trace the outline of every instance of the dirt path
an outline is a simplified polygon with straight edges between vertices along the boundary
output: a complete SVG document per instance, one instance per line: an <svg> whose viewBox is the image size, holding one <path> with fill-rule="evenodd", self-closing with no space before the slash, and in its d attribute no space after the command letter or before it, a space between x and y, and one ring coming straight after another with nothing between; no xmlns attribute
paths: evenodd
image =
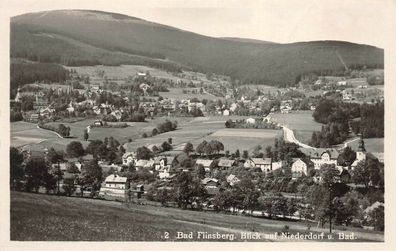
<svg viewBox="0 0 396 251"><path fill-rule="evenodd" d="M294 133L292 130L287 127L283 125L279 125L282 127L284 134L284 139L289 142L294 143L304 148L308 148L312 149L315 148L308 145L301 142L295 138Z"/></svg>

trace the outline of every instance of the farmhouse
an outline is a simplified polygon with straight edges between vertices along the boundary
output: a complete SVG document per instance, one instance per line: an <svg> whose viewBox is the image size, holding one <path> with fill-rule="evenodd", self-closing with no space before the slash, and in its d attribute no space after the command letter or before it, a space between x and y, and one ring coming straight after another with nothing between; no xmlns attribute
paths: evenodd
<svg viewBox="0 0 396 251"><path fill-rule="evenodd" d="M240 180L240 179L235 176L236 175L230 174L231 175L227 176L226 181L232 186L233 186L241 181Z"/></svg>
<svg viewBox="0 0 396 251"><path fill-rule="evenodd" d="M176 160L174 156L158 156L154 161L154 169L158 171L159 170L165 168L174 167L176 163Z"/></svg>
<svg viewBox="0 0 396 251"><path fill-rule="evenodd" d="M296 160L295 158L291 167L292 174L293 178L295 178L300 177L304 175L307 176L310 170L314 168L314 164L311 160L307 159L297 158Z"/></svg>
<svg viewBox="0 0 396 251"><path fill-rule="evenodd" d="M227 159L225 158L221 158L220 160L219 158L218 167L221 169L226 170L236 165L236 161L234 160Z"/></svg>
<svg viewBox="0 0 396 251"><path fill-rule="evenodd" d="M310 160L314 163L314 168L318 170L319 170L322 165L325 164L334 164L337 168L338 166L337 161L339 154L339 153L336 149L332 148L300 148L298 149L302 152L307 156L309 156Z"/></svg>
<svg viewBox="0 0 396 251"><path fill-rule="evenodd" d="M205 169L206 172L209 172L211 167L212 167L213 160L205 159L198 158L196 161L196 164L197 166L202 165Z"/></svg>
<svg viewBox="0 0 396 251"><path fill-rule="evenodd" d="M209 195L215 195L218 191L219 181L217 179L213 178L205 178L200 182L203 184Z"/></svg>
<svg viewBox="0 0 396 251"><path fill-rule="evenodd" d="M286 162L284 161L280 161L276 162L272 162L272 171L286 167Z"/></svg>
<svg viewBox="0 0 396 251"><path fill-rule="evenodd" d="M167 156L163 157L158 157L154 162L154 166L157 171L158 169L158 175L160 179L170 178L171 177L177 172L175 169L176 164L177 162L176 158L173 156Z"/></svg>
<svg viewBox="0 0 396 251"><path fill-rule="evenodd" d="M247 120L246 118L246 123L251 124L255 124L256 122L257 121L253 118L248 118Z"/></svg>
<svg viewBox="0 0 396 251"><path fill-rule="evenodd" d="M127 166L131 164L135 164L136 160L137 161L136 157L136 153L134 152L125 152L122 157L122 161L123 165L127 165Z"/></svg>
<svg viewBox="0 0 396 251"><path fill-rule="evenodd" d="M245 162L244 166L248 168L260 168L263 172L267 172L271 171L272 165L271 166L272 160L271 158L251 158L246 162Z"/></svg>
<svg viewBox="0 0 396 251"><path fill-rule="evenodd" d="M151 169L152 165L153 167L154 161L155 160L147 160L141 159L137 161L136 160L135 167L138 169L142 169L146 168Z"/></svg>
<svg viewBox="0 0 396 251"><path fill-rule="evenodd" d="M100 190L99 195L100 196L108 196L119 197L123 197L125 196L125 192L127 180L127 179L128 178L119 176L116 174L112 174L108 176L107 176Z"/></svg>
<svg viewBox="0 0 396 251"><path fill-rule="evenodd" d="M32 115L31 113L29 120L30 122L34 122L34 123L38 122L39 118L39 114L35 113L33 113Z"/></svg>

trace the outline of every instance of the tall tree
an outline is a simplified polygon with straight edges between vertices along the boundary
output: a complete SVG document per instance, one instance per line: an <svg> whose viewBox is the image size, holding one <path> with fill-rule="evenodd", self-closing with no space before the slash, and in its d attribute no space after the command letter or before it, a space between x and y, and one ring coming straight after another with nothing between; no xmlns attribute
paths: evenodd
<svg viewBox="0 0 396 251"><path fill-rule="evenodd" d="M10 147L10 182L20 180L23 178L24 172L23 168L21 166L24 160L24 157L22 153L20 153L18 149L14 147Z"/></svg>
<svg viewBox="0 0 396 251"><path fill-rule="evenodd" d="M73 141L69 143L66 148L66 153L71 157L80 157L84 155L84 149L81 143L82 142L77 141Z"/></svg>
<svg viewBox="0 0 396 251"><path fill-rule="evenodd" d="M80 178L80 182L83 187L91 187L91 196L93 196L95 192L99 190L100 189L100 185L102 181L102 169L99 165L97 160L93 159L83 166L81 171Z"/></svg>
<svg viewBox="0 0 396 251"><path fill-rule="evenodd" d="M193 145L192 143L188 142L187 142L183 150L184 152L188 154L192 152L194 150Z"/></svg>
<svg viewBox="0 0 396 251"><path fill-rule="evenodd" d="M37 193L39 190L40 186L46 184L44 183L47 173L48 175L48 166L45 160L42 158L36 157L38 158L31 158L26 164L25 170L26 178L26 187L27 191L34 191Z"/></svg>

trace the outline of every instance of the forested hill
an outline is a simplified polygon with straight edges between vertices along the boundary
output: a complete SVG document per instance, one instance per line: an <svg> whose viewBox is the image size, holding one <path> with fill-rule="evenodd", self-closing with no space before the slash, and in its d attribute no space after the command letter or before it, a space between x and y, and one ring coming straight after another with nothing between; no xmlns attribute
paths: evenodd
<svg viewBox="0 0 396 251"><path fill-rule="evenodd" d="M278 85L292 84L300 74L308 72L341 69L358 65L365 65L369 67L383 67L384 55L384 50L370 46L337 41L321 41L286 44L267 43L235 38L229 39L209 37L178 29L119 14L95 11L75 10L61 10L27 14L11 18L11 56L44 62L54 62L69 65L107 64L111 65L126 64L138 64L147 65L174 71L187 68L204 72L228 75L243 82Z"/></svg>

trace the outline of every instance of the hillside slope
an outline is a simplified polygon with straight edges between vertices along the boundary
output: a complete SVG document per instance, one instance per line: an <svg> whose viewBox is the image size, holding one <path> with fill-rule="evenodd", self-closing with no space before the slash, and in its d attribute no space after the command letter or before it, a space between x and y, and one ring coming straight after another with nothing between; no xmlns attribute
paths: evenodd
<svg viewBox="0 0 396 251"><path fill-rule="evenodd" d="M344 42L334 41L318 41L287 44L265 43L256 43L239 39L233 39L213 38L123 15L96 11L74 10L61 10L27 14L11 18L11 56L62 63L70 65L136 63L176 70L181 66L203 72L224 74L246 82L251 82L261 84L289 84L294 82L297 76L305 72L344 68L344 63L348 66L358 65L383 66L383 50L375 47Z"/></svg>

